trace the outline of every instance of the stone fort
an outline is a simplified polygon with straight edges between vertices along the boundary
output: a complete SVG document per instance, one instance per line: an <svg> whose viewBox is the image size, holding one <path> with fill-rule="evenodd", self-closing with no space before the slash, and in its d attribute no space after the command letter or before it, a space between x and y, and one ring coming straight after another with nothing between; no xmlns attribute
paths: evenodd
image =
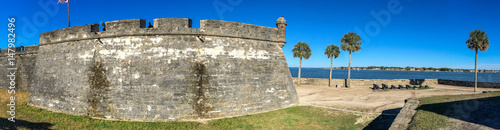
<svg viewBox="0 0 500 130"><path fill-rule="evenodd" d="M16 90L30 91L29 105L47 109L47 110L77 115L86 115L98 118L141 121L171 121L228 117L263 112L298 105L298 97L281 47L285 46L286 28L287 24L284 18L280 17L276 23L277 28L267 27L235 22L212 20L200 20L200 28L192 28L192 20L187 18L163 18L153 19L154 26L147 28L145 19L136 19L113 21L106 22L105 31L100 31L98 24L85 25L60 29L40 34L40 45L16 48ZM7 50L2 48L0 59L2 63L7 63ZM8 79L2 79L0 83L8 84ZM0 73L7 75L7 69L2 69Z"/></svg>

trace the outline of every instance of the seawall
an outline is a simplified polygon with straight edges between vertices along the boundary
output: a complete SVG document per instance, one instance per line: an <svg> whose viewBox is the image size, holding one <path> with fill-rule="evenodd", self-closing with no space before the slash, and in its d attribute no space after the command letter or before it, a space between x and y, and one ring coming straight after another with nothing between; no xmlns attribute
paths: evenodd
<svg viewBox="0 0 500 130"><path fill-rule="evenodd" d="M392 85L396 85L394 86L401 85L437 85L438 83L438 79L351 79L351 85L354 86L368 86L372 87L374 83L375 84L382 85L380 84ZM301 78L301 85L322 85L327 86L329 82L329 79L317 78ZM345 86L346 80L348 79L332 79L331 83L334 86L338 85ZM298 85L298 78L293 78L294 83Z"/></svg>
<svg viewBox="0 0 500 130"><path fill-rule="evenodd" d="M440 84L449 85L458 86L473 87L475 86L475 82L473 81L469 81L451 80L439 79L438 82ZM488 82L477 82L477 87L482 88L500 88L500 83Z"/></svg>

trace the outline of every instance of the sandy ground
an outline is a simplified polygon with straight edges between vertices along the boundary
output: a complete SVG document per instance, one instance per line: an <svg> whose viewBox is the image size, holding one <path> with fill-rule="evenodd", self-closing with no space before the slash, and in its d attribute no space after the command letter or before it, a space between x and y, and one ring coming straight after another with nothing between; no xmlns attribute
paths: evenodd
<svg viewBox="0 0 500 130"><path fill-rule="evenodd" d="M429 86L434 89L414 90L401 90L379 91L374 91L369 88L372 86L354 86L351 88L340 88L324 86L310 85L296 85L296 89L298 94L301 105L307 105L327 107L371 113L380 113L385 110L404 107L404 100L410 98L415 98L439 95L473 94L473 87L463 87L444 85ZM500 91L500 89L482 88L478 88L477 94L483 91Z"/></svg>

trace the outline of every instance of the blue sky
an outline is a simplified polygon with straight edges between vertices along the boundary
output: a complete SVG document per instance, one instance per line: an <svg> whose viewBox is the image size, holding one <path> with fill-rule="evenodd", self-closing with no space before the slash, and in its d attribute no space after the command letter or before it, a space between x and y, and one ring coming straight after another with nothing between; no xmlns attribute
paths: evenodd
<svg viewBox="0 0 500 130"><path fill-rule="evenodd" d="M276 18L284 16L287 21L287 44L282 48L290 67L297 67L300 59L292 57L291 51L294 45L300 41L306 42L311 46L312 52L311 58L303 61L302 67L329 67L330 61L324 53L326 46L331 44L340 45L340 38L348 32L355 32L361 35L362 41L362 49L352 54L352 66L392 66L403 67L407 66L426 67L444 67L474 69L474 51L467 49L465 42L470 31L477 29L483 30L489 35L490 45L487 52L479 52L478 65L479 69L493 69L500 70L500 11L496 8L500 7L500 1L496 0L348 0L310 1L288 0L273 1L249 0L186 0L164 1L142 0L71 0L70 6L71 12L71 25L75 26L116 20L140 18L150 20L157 18L192 18L194 28L199 28L199 20L209 19L233 21L271 27L275 27ZM27 46L39 43L38 34L44 32L67 27L67 4L54 4L59 0L43 0L15 1L11 0L1 5L1 16L5 18L16 17L17 46ZM348 52L341 51L340 57L334 60L334 66L348 66ZM2 24L7 25L9 20L5 19ZM1 35L7 36L7 31L2 31ZM8 48L6 42L0 48ZM1 37L3 41L7 41L7 37Z"/></svg>

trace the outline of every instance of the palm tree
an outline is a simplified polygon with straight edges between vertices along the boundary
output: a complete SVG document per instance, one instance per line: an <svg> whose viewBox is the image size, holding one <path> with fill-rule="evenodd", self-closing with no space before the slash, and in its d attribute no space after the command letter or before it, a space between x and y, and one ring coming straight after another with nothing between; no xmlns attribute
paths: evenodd
<svg viewBox="0 0 500 130"><path fill-rule="evenodd" d="M333 59L338 57L340 53L338 46L332 44L332 45L327 46L327 48L325 50L325 55L327 55L331 60L330 76L329 77L329 86L331 86L332 68L333 70Z"/></svg>
<svg viewBox="0 0 500 130"><path fill-rule="evenodd" d="M361 40L360 36L355 33L349 32L348 33L344 35L341 39L341 46L340 46L343 51L349 51L349 61L348 74L348 78L346 86L349 87L350 87L350 78L351 60L351 52L355 52L360 50L361 49L361 45L362 43L360 42Z"/></svg>
<svg viewBox="0 0 500 130"><path fill-rule="evenodd" d="M302 58L309 59L311 55L311 50L308 44L304 42L298 42L294 47L292 50L293 56L294 58L298 57L300 58L299 67L298 78L299 82L298 82L300 86L301 69L301 66Z"/></svg>
<svg viewBox="0 0 500 130"><path fill-rule="evenodd" d="M486 33L484 31L480 30L474 30L469 33L469 38L466 42L468 48L475 51L475 83L474 92L476 92L477 86L477 60L478 50L486 52L488 47L489 47L489 40Z"/></svg>

